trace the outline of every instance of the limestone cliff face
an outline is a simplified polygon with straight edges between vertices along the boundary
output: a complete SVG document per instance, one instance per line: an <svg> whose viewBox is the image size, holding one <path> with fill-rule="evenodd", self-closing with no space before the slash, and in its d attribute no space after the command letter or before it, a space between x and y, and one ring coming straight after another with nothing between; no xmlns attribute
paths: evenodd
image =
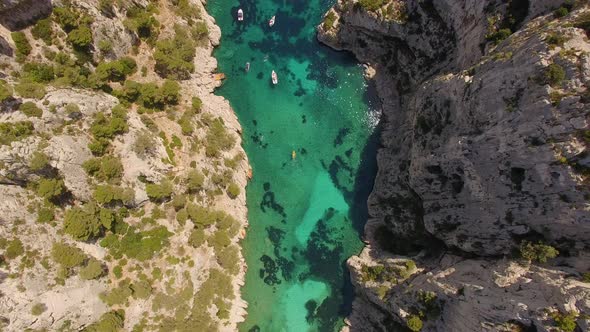
<svg viewBox="0 0 590 332"><path fill-rule="evenodd" d="M590 223L588 173L588 86L590 78L590 47L586 31L575 27L589 8L580 4L567 16L557 19L552 12L562 4L558 1L395 1L370 12L358 3L339 2L331 11L336 18L332 27L324 25L319 28L319 39L334 48L349 50L376 69L375 79L384 104L382 147L378 155L379 170L373 192L369 200L370 219L365 230L372 246L349 262L359 295L355 308L371 304L376 310L356 310L351 320L352 329L369 326L385 329L397 324L408 325L408 318L419 305L418 295L407 288L434 292L441 309L436 317L423 317L425 330L455 331L497 330L510 323L549 329L554 323L546 309L589 313L588 284L579 283L580 273L588 271L590 263L584 253L590 245ZM363 265L386 264L390 254L416 255L418 269L413 276L377 297L371 294L373 286L362 280ZM561 254L549 267L518 266L508 261L524 240L544 242L557 248ZM496 45L492 42L502 29L510 29L513 33ZM552 80L553 71L564 73L563 78ZM584 319L578 319L578 327L588 328ZM507 282L497 281L500 276L509 276ZM527 287L536 291L522 293ZM362 320L371 324L354 324Z"/></svg>

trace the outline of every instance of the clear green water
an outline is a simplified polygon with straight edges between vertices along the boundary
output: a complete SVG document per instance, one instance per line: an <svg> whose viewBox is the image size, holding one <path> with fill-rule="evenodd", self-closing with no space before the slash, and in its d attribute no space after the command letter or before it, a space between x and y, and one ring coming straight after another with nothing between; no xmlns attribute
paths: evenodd
<svg viewBox="0 0 590 332"><path fill-rule="evenodd" d="M360 237L366 217L366 198L371 189L375 172L375 113L371 93L362 76L362 69L349 54L334 52L319 44L315 38L315 27L333 1L303 0L276 1L268 0L233 2L225 0L209 0L208 9L222 29L222 42L215 55L219 62L219 70L228 77L217 93L227 98L236 112L243 127L244 146L252 166L254 177L247 189L250 228L243 243L244 253L249 267L242 293L249 305L247 321L240 325L241 331L333 331L339 329L350 308L352 293L344 261L363 247ZM245 21L239 24L234 20L238 8L244 9ZM270 74L273 69L278 73L279 85L271 85ZM272 15L276 15L276 24L272 29L266 24ZM252 64L247 74L244 68L246 61ZM296 151L296 158L292 160L292 151Z"/></svg>

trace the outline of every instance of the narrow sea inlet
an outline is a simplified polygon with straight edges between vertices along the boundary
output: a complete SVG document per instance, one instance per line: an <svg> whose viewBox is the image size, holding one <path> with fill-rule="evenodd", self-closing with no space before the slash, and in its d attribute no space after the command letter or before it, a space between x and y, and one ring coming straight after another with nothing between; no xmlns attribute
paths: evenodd
<svg viewBox="0 0 590 332"><path fill-rule="evenodd" d="M377 103L362 75L362 69L349 54L335 52L319 44L315 38L315 27L333 1L282 1L264 0L235 2L223 0L209 0L208 9L222 29L222 42L215 55L219 62L219 70L226 75L226 83L216 92L229 100L243 126L244 146L252 166L254 176L247 189L250 226L246 238L242 243L248 266L245 285L242 290L243 297L249 303L247 320L239 328L243 331L337 331L342 325L352 302L352 291L345 263L346 258L359 252L363 245L360 238L366 217L366 199L371 190L375 172ZM272 69L278 74L278 85L273 85L271 81ZM244 11L244 21L238 22L236 18L239 7ZM273 28L267 24L273 15L277 17ZM244 70L249 61L250 71Z"/></svg>

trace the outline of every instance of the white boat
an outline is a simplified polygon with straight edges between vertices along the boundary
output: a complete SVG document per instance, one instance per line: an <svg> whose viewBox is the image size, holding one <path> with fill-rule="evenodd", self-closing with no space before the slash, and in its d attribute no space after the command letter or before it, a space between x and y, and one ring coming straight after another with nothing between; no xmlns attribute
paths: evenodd
<svg viewBox="0 0 590 332"><path fill-rule="evenodd" d="M278 78L276 72L273 70L271 74L272 82L274 85L278 84Z"/></svg>
<svg viewBox="0 0 590 332"><path fill-rule="evenodd" d="M248 72L250 69L250 62L247 62L245 67L245 71Z"/></svg>
<svg viewBox="0 0 590 332"><path fill-rule="evenodd" d="M243 21L244 17L243 11L242 9L238 9L237 16L237 20L239 21Z"/></svg>
<svg viewBox="0 0 590 332"><path fill-rule="evenodd" d="M272 27L275 23L275 16L273 16L269 21L269 26Z"/></svg>

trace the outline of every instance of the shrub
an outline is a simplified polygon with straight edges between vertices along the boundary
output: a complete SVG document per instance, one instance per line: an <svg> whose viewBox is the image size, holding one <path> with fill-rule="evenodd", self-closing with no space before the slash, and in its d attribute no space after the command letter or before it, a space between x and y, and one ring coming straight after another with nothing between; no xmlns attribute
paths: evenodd
<svg viewBox="0 0 590 332"><path fill-rule="evenodd" d="M218 254L217 260L221 267L228 271L231 275L236 275L239 271L240 264L239 251L237 247L233 245L227 247L220 252Z"/></svg>
<svg viewBox="0 0 590 332"><path fill-rule="evenodd" d="M119 331L124 328L125 315L123 310L119 310L115 311L111 311L103 314L99 320L89 325L82 330L84 332L102 332Z"/></svg>
<svg viewBox="0 0 590 332"><path fill-rule="evenodd" d="M55 213L53 208L47 207L42 207L38 209L37 214L37 222L42 223L46 223L54 220L55 218Z"/></svg>
<svg viewBox="0 0 590 332"><path fill-rule="evenodd" d="M117 259L125 255L129 258L133 258L142 261L150 259L158 252L168 244L168 239L171 235L164 226L159 226L148 231L138 232L135 228L131 227L127 230L122 238L115 234L110 234L103 239L100 243L101 246L109 249L109 253Z"/></svg>
<svg viewBox="0 0 590 332"><path fill-rule="evenodd" d="M123 281L118 287L114 288L108 292L101 293L99 296L101 300L105 303L110 306L126 304L128 297L132 295L132 291L128 282Z"/></svg>
<svg viewBox="0 0 590 332"><path fill-rule="evenodd" d="M227 189L227 193L230 198L235 199L240 193L240 187L236 184L232 182L228 187Z"/></svg>
<svg viewBox="0 0 590 332"><path fill-rule="evenodd" d="M97 202L101 204L110 204L115 202L119 202L128 205L132 203L134 199L134 191L130 188L122 188L117 186L107 185L100 185L95 189L94 193L94 197Z"/></svg>
<svg viewBox="0 0 590 332"><path fill-rule="evenodd" d="M556 325L561 331L566 332L573 332L576 328L577 325L576 322L578 315L577 313L572 311L567 313L556 312L552 314L552 317L555 321Z"/></svg>
<svg viewBox="0 0 590 332"><path fill-rule="evenodd" d="M112 43L108 40L100 40L98 43L98 48L103 54L107 54L111 52L113 49Z"/></svg>
<svg viewBox="0 0 590 332"><path fill-rule="evenodd" d="M177 27L175 37L171 39L165 39L157 43L154 54L154 58L156 62L155 67L155 71L162 77L176 79L187 79L194 70L193 60L195 55L195 44L192 39L187 34L185 30Z"/></svg>
<svg viewBox="0 0 590 332"><path fill-rule="evenodd" d="M201 43L204 43L207 39L209 35L208 27L207 26L206 22L200 21L196 23L194 27L191 31L192 37L197 41Z"/></svg>
<svg viewBox="0 0 590 332"><path fill-rule="evenodd" d="M30 45L26 36L23 32L13 32L12 31L11 36L15 44L16 50L16 57L17 61L23 61L30 53L32 49L31 45Z"/></svg>
<svg viewBox="0 0 590 332"><path fill-rule="evenodd" d="M322 25L324 30L326 30L326 31L331 29L336 21L336 16L333 11L329 11L327 15L325 16L324 21Z"/></svg>
<svg viewBox="0 0 590 332"><path fill-rule="evenodd" d="M545 245L540 242L536 244L526 241L524 241L520 247L520 253L521 257L527 260L532 262L536 262L545 263L549 259L555 258L559 255L559 251L558 251L553 247Z"/></svg>
<svg viewBox="0 0 590 332"><path fill-rule="evenodd" d="M420 331L422 329L423 325L423 323L419 316L415 315L410 315L407 321L407 325L410 330L416 332Z"/></svg>
<svg viewBox="0 0 590 332"><path fill-rule="evenodd" d="M67 190L64 183L63 179L48 179L42 178L39 182L37 192L40 196L49 201L54 201L58 200L61 196L65 194Z"/></svg>
<svg viewBox="0 0 590 332"><path fill-rule="evenodd" d="M41 19L37 21L37 22L31 30L32 36L36 39L42 39L47 45L51 45L53 36L52 23L49 18L44 18L46 19Z"/></svg>
<svg viewBox="0 0 590 332"><path fill-rule="evenodd" d="M557 33L550 33L545 40L549 45L556 46L563 46L563 44L569 39L565 36Z"/></svg>
<svg viewBox="0 0 590 332"><path fill-rule="evenodd" d="M127 76L133 74L137 69L137 65L134 59L129 57L124 57L116 61L106 62L101 63L96 67L95 74L98 80L102 82L112 81L116 81L120 82L125 80Z"/></svg>
<svg viewBox="0 0 590 332"><path fill-rule="evenodd" d="M13 259L23 254L24 252L24 248L22 243L20 239L16 238L9 242L5 250L4 257L8 259Z"/></svg>
<svg viewBox="0 0 590 332"><path fill-rule="evenodd" d="M560 65L553 63L549 65L545 71L544 75L545 83L550 85L552 86L556 86L560 85L565 78L565 73L564 69Z"/></svg>
<svg viewBox="0 0 590 332"><path fill-rule="evenodd" d="M64 232L72 236L75 240L86 241L92 238L95 238L102 234L105 228L109 229L113 226L114 216L108 209L101 209L91 202L81 207L73 207L65 212L64 221Z"/></svg>
<svg viewBox="0 0 590 332"><path fill-rule="evenodd" d="M222 248L223 249L231 244L231 240L228 234L224 231L217 231L210 238L208 241L211 246L213 246L216 252L220 252Z"/></svg>
<svg viewBox="0 0 590 332"><path fill-rule="evenodd" d="M40 108L37 107L35 103L29 101L24 103L19 106L19 111L20 111L24 114L29 117L35 117L39 118L42 116L43 112Z"/></svg>
<svg viewBox="0 0 590 332"><path fill-rule="evenodd" d="M90 28L86 26L81 26L69 32L67 37L67 41L71 43L74 48L81 51L87 51L92 44L93 39L92 38L92 32Z"/></svg>
<svg viewBox="0 0 590 332"><path fill-rule="evenodd" d="M175 81L169 80L167 78L161 87L162 100L164 104L173 105L178 103L180 89L180 85Z"/></svg>
<svg viewBox="0 0 590 332"><path fill-rule="evenodd" d="M221 151L225 151L229 150L233 147L235 143L235 139L232 135L228 133L224 127L223 121L219 117L218 119L213 120L210 126L206 136L206 155L209 157L218 157Z"/></svg>
<svg viewBox="0 0 590 332"><path fill-rule="evenodd" d="M152 293L152 288L149 282L145 280L140 280L131 284L132 294L134 298L145 299L149 298L149 297Z"/></svg>
<svg viewBox="0 0 590 332"><path fill-rule="evenodd" d="M494 42L492 43L497 44L506 39L512 34L512 31L508 28L504 28L496 31L485 36L488 41Z"/></svg>
<svg viewBox="0 0 590 332"><path fill-rule="evenodd" d="M165 180L158 184L152 184L150 183L146 184L146 192L150 200L158 202L166 200L170 198L172 194L174 189L172 183L169 181Z"/></svg>
<svg viewBox="0 0 590 332"><path fill-rule="evenodd" d="M54 20L61 26L64 31L68 32L79 26L78 25L77 19L79 15L77 13L73 12L71 8L67 7L54 7L53 12Z"/></svg>
<svg viewBox="0 0 590 332"><path fill-rule="evenodd" d="M187 179L187 188L189 192L193 192L193 193L203 189L204 182L205 178L203 174L200 171L196 170L191 170L188 172Z"/></svg>
<svg viewBox="0 0 590 332"><path fill-rule="evenodd" d="M123 170L123 166L119 158L111 156L107 156L100 158L93 158L86 161L82 165L85 170L89 175L94 177L100 181L118 181L121 177Z"/></svg>
<svg viewBox="0 0 590 332"><path fill-rule="evenodd" d="M139 156L143 158L147 156L152 155L156 150L156 141L153 135L147 131L142 131L136 138L133 147L133 151Z"/></svg>
<svg viewBox="0 0 590 332"><path fill-rule="evenodd" d="M91 132L96 139L111 139L120 134L124 133L128 131L128 126L126 122L126 116L121 114L120 116L108 116L101 112L96 114L93 122L91 126Z"/></svg>
<svg viewBox="0 0 590 332"><path fill-rule="evenodd" d="M47 309L46 305L42 303L37 303L31 307L31 314L35 316L38 316L45 312Z"/></svg>
<svg viewBox="0 0 590 332"><path fill-rule="evenodd" d="M129 29L137 33L138 36L142 39L155 39L158 34L158 23L155 17L151 13L139 8L135 7L127 10L127 15L128 19L125 20L124 25Z"/></svg>
<svg viewBox="0 0 590 332"><path fill-rule="evenodd" d="M53 80L55 76L54 72L54 68L52 65L41 63L26 63L23 67L24 72L24 76L25 76L27 80L37 83L45 83L49 82Z"/></svg>
<svg viewBox="0 0 590 332"><path fill-rule="evenodd" d="M30 82L21 82L15 86L15 90L21 97L25 98L40 99L44 97L46 93L46 91L43 85L38 83Z"/></svg>
<svg viewBox="0 0 590 332"><path fill-rule="evenodd" d="M577 28L584 29L587 34L589 34L590 32L590 14L589 12L585 12L580 15L579 16L573 25Z"/></svg>
<svg viewBox="0 0 590 332"><path fill-rule="evenodd" d="M172 201L172 205L176 211L177 211L183 208L186 204L187 198L186 200L186 195L175 195Z"/></svg>
<svg viewBox="0 0 590 332"><path fill-rule="evenodd" d="M194 96L196 97L192 97L191 102L191 106L194 111L198 113L199 112L201 111L202 107L202 100L198 97Z"/></svg>
<svg viewBox="0 0 590 332"><path fill-rule="evenodd" d="M193 229L188 239L188 242L192 247L197 248L204 244L206 240L206 237L203 229L196 228L198 229Z"/></svg>
<svg viewBox="0 0 590 332"><path fill-rule="evenodd" d="M569 14L569 10L563 6L559 8L555 11L555 16L559 18L566 16Z"/></svg>
<svg viewBox="0 0 590 332"><path fill-rule="evenodd" d="M54 243L51 252L52 257L55 262L59 264L64 268L69 269L81 265L87 258L83 251L79 248L60 243Z"/></svg>
<svg viewBox="0 0 590 332"><path fill-rule="evenodd" d="M373 12L377 10L384 4L384 0L359 0L359 3L361 7L368 11L373 11Z"/></svg>
<svg viewBox="0 0 590 332"><path fill-rule="evenodd" d="M101 0L99 1L99 5L98 7L100 11L104 16L108 17L112 17L114 16L114 12L113 7L114 0Z"/></svg>
<svg viewBox="0 0 590 332"><path fill-rule="evenodd" d="M12 94L13 92L11 87L7 84L4 81L0 80L0 103L1 103L12 98L13 97Z"/></svg>
<svg viewBox="0 0 590 332"><path fill-rule="evenodd" d="M2 122L0 124L0 145L7 145L14 141L17 141L29 136L34 132L33 124L29 121L23 121L21 122L10 122L12 123Z"/></svg>
<svg viewBox="0 0 590 332"><path fill-rule="evenodd" d="M92 154L96 156L100 156L104 155L107 151L110 144L109 140L100 138L102 139L99 139L95 140L88 144L88 147Z"/></svg>
<svg viewBox="0 0 590 332"><path fill-rule="evenodd" d="M104 270L102 265L101 262L93 258L92 258L88 261L87 265L80 269L80 270L79 274L82 279L87 280L97 279L101 277L104 273Z"/></svg>

